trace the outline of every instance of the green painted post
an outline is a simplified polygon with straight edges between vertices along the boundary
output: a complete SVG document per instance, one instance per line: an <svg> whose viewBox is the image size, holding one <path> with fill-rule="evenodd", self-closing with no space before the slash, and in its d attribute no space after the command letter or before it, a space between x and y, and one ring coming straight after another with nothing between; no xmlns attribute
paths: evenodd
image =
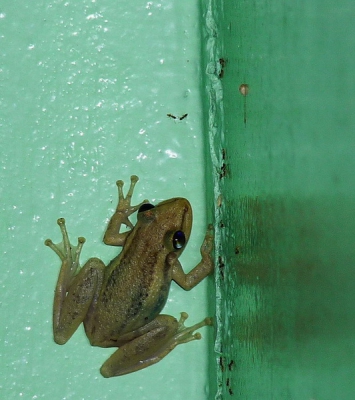
<svg viewBox="0 0 355 400"><path fill-rule="evenodd" d="M206 13L209 52L207 61L211 148L215 167L218 172L216 183L218 241L219 273L217 277L219 287L218 306L221 323L218 330L219 354L219 399L236 398L246 400L283 400L287 399L352 400L355 395L355 154L355 74L355 8L352 1L335 2L315 0L311 2L227 1L209 4L211 13Z"/></svg>

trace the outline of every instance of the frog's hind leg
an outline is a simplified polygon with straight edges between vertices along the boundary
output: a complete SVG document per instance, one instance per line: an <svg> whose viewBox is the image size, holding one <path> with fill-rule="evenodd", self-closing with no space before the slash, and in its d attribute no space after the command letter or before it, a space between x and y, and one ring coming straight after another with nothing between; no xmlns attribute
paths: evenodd
<svg viewBox="0 0 355 400"><path fill-rule="evenodd" d="M53 307L53 327L54 339L57 344L65 344L75 332L79 325L83 322L87 315L90 308L94 309L103 278L103 273L105 266L101 260L93 258L88 261L74 278L70 287L64 289L60 287L61 283L59 278L56 290ZM57 291L66 291L67 295L62 302L57 294Z"/></svg>
<svg viewBox="0 0 355 400"><path fill-rule="evenodd" d="M85 241L85 238L78 238L78 245L74 246L70 243L65 225L65 220L62 218L57 221L62 233L63 239L61 243L55 245L49 238L44 243L53 250L58 255L62 262L54 295L53 312L53 325L54 341L58 344L65 344L70 338L87 315L89 308L95 306L100 288L102 284L103 275L105 266L101 260L95 258L89 259L85 265L80 269L79 260L81 250Z"/></svg>
<svg viewBox="0 0 355 400"><path fill-rule="evenodd" d="M177 345L191 341L201 339L200 333L194 333L195 330L207 325L212 325L212 318L206 318L202 321L190 327L185 327L184 322L188 317L187 313L182 312L179 322L174 317L167 315L160 315L153 321L136 331L142 335L137 337L121 346L102 366L100 372L105 378L123 375L142 369L158 362L174 349Z"/></svg>

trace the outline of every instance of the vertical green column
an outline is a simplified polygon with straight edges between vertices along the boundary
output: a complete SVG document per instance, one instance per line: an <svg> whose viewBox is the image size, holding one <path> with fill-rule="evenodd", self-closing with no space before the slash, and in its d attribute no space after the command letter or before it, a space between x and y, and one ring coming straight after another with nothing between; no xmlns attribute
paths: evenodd
<svg viewBox="0 0 355 400"><path fill-rule="evenodd" d="M209 128L212 158L217 172L215 196L218 200L216 208L219 270L219 306L218 355L220 388L218 398L261 399L353 399L355 391L355 290L355 134L354 94L355 90L355 8L353 2L311 1L257 2L243 1L210 2L206 10L208 92L210 121ZM242 84L247 84L250 91L240 90Z"/></svg>

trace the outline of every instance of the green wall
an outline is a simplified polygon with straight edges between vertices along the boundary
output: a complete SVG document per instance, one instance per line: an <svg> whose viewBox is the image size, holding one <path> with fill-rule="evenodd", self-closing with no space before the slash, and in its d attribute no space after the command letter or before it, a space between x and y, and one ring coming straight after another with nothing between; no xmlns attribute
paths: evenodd
<svg viewBox="0 0 355 400"><path fill-rule="evenodd" d="M19 2L3 0L0 5L0 142L2 151L0 177L1 181L1 294L0 363L1 371L0 398L5 399L179 399L183 398L204 399L214 393L214 381L207 376L214 363L208 361L208 351L213 351L213 328L201 328L202 340L180 346L162 362L145 370L116 379L103 379L98 369L114 350L90 347L81 327L64 347L53 343L51 321L53 292L59 269L58 258L43 243L48 236L56 242L60 240L56 218L66 217L70 237L86 236L82 261L95 255L108 263L118 251L101 243L107 221L116 206L117 196L116 179L127 181L132 173L140 177L133 200L134 205L146 198L155 203L175 196L188 197L194 209L194 222L191 240L181 260L187 272L199 261L199 250L207 224L205 194L206 190L204 166L200 70L200 12L198 3L187 1L165 1L161 3L140 1L83 1ZM173 283L165 311L177 317L182 310L189 313L188 325L214 314L213 278L208 279L189 293ZM180 116L189 113L182 122L167 118L168 113Z"/></svg>
<svg viewBox="0 0 355 400"><path fill-rule="evenodd" d="M213 399L218 385L217 399L354 399L354 294L355 222L353 105L355 60L354 5L348 0L335 4L329 0L308 2L222 1L111 2L107 0L19 4L6 0L0 5L0 72L1 218L0 243L2 253L0 364L2 374L0 398L133 399ZM100 243L106 223L116 204L116 179L128 180L132 173L140 175L134 201L149 198L153 203L174 196L186 196L193 205L195 219L192 238L181 260L187 271L199 261L199 248L206 226L213 218L207 212L215 202L217 274L217 341L214 347L213 329L202 329L203 340L179 347L161 363L140 372L116 379L103 379L97 370L113 350L90 347L81 328L64 347L53 344L51 329L52 297L59 266L55 255L42 245L45 238L60 239L55 219L65 216L71 236L86 236L82 260L95 255L108 262L117 251ZM183 310L189 312L191 324L214 312L215 296L211 278L188 293L173 284L165 312L176 315ZM189 113L182 122L166 117L169 113L179 116ZM249 84L247 97L239 93L240 84Z"/></svg>
<svg viewBox="0 0 355 400"><path fill-rule="evenodd" d="M219 398L232 398L256 400L315 399L320 400L353 399L355 395L355 271L355 100L355 7L352 1L335 2L327 1L242 1L210 1L206 29L208 42L207 53L209 127L212 157L217 171L215 192L221 206L216 208L219 263L217 305L221 323L218 330ZM249 84L249 93L244 98L239 91L240 84ZM222 78L220 58L226 60Z"/></svg>

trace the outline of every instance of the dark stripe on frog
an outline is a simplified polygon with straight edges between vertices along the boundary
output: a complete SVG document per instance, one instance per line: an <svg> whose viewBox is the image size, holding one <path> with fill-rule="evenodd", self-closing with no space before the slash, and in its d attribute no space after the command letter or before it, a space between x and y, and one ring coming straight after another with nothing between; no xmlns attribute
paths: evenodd
<svg viewBox="0 0 355 400"><path fill-rule="evenodd" d="M155 273L155 269L157 264L157 254L155 254L146 259L144 264L142 278L139 285L135 291L131 295L131 301L130 305L131 306L127 305L126 317L125 321L121 325L120 330L124 330L124 329L137 315L141 313L145 305L144 304L151 294L150 292L152 283L154 280ZM153 316L159 312L165 303L168 295L162 296L164 294L159 290L159 296L155 304L154 309L151 310L147 309L146 311L150 314L148 318L146 317L145 319L151 320ZM142 319L144 317L142 314Z"/></svg>
<svg viewBox="0 0 355 400"><path fill-rule="evenodd" d="M116 327L117 331L122 332L127 325L141 312L145 302L149 295L156 275L155 271L157 267L159 252L138 255L138 258L144 259L144 262L136 273L140 275L138 280L134 277L135 286L130 286L130 275L131 273L129 265L132 265L132 258L129 256L130 252L125 252L120 262L120 266L114 269L108 278L101 300L105 304L110 303L115 295L115 287L125 290L131 298L129 302L122 311L122 320L127 322L122 323L120 327ZM152 315L157 314L165 304L169 289L164 287L159 293L159 297L156 299L156 303L153 310L146 310ZM109 269L111 265L117 259L113 259L107 267ZM133 241L131 244L132 248L137 248ZM123 286L122 281L125 280L125 285L129 286L129 288ZM138 229L135 233L139 236ZM168 272L164 270L164 275Z"/></svg>

